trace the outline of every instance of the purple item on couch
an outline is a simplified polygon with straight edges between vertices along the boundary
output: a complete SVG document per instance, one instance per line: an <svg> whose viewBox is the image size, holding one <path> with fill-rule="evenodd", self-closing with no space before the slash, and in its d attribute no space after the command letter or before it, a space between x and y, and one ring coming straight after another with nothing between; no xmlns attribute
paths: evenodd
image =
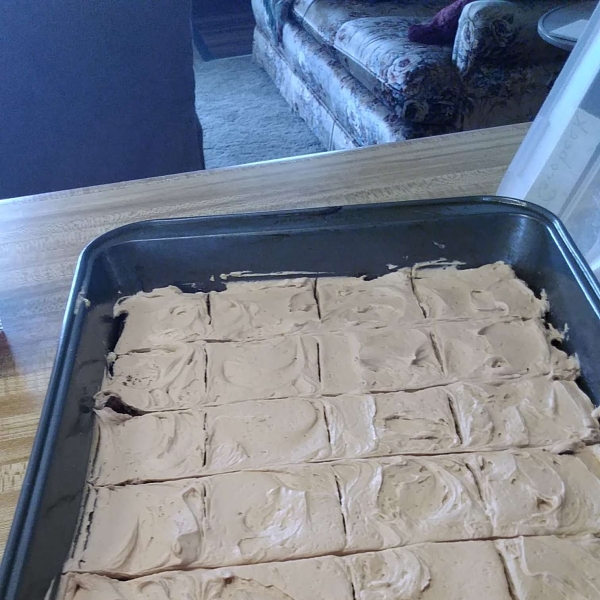
<svg viewBox="0 0 600 600"><path fill-rule="evenodd" d="M473 0L454 0L456 1L440 10L429 24L416 24L409 27L408 36L409 41L426 44L434 44L438 45L453 44L457 32L459 19L464 7Z"/></svg>

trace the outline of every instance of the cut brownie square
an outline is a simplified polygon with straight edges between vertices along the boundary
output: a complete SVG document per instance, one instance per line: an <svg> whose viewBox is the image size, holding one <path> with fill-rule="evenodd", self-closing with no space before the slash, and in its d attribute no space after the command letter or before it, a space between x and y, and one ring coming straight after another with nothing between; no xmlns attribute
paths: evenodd
<svg viewBox="0 0 600 600"><path fill-rule="evenodd" d="M96 397L97 407L112 406L112 402L120 402L137 411L158 411L184 409L204 405L207 400L205 381L206 375L206 353L202 343L185 344L181 343L162 347L143 352L137 352L113 357L104 378L100 392Z"/></svg>
<svg viewBox="0 0 600 600"><path fill-rule="evenodd" d="M548 311L548 303L545 297L537 298L527 285L516 277L511 267L501 262L472 269L459 270L455 267L439 268L424 267L415 269L413 280L416 294L424 311L428 318L438 320L501 318L512 316L524 318L540 318Z"/></svg>
<svg viewBox="0 0 600 600"><path fill-rule="evenodd" d="M305 465L266 471L248 471L206 478L206 517L209 525L206 535L206 552L203 566L215 567L236 564L248 564L332 554L342 551L345 544L345 531L338 493L333 471L328 465Z"/></svg>
<svg viewBox="0 0 600 600"><path fill-rule="evenodd" d="M210 472L214 473L276 465L295 464L330 458L331 454L328 431L322 405L319 401L299 398L242 402L234 405L208 408L206 426L208 435L206 468Z"/></svg>
<svg viewBox="0 0 600 600"><path fill-rule="evenodd" d="M330 467L323 465L267 471L249 471L162 483L153 483L116 487L90 488L79 536L66 570L90 572L121 578L136 577L171 569L230 566L339 553L345 545L344 526L334 474Z"/></svg>
<svg viewBox="0 0 600 600"><path fill-rule="evenodd" d="M400 392L358 396L348 395L323 399L331 436L332 447L336 458L352 458L366 456L380 456L406 454L435 454L452 451L460 447L460 439L456 431L447 393L444 388L430 388L415 392Z"/></svg>
<svg viewBox="0 0 600 600"><path fill-rule="evenodd" d="M478 383L459 383L448 386L455 410L457 421L465 448L495 449L499 450L514 447L549 447L582 443L597 443L600 439L598 421L592 417L593 406L589 398L572 381L556 381L546 377L536 377L529 379L521 379L497 385Z"/></svg>
<svg viewBox="0 0 600 600"><path fill-rule="evenodd" d="M593 450L586 448L576 455L560 455L541 450L520 450L484 453L477 455L465 455L477 479L488 515L492 523L494 536L501 537L512 537L522 535L571 535L587 532L600 533L600 464Z"/></svg>
<svg viewBox="0 0 600 600"><path fill-rule="evenodd" d="M205 415L201 411L171 411L134 416L117 413L108 408L97 411L95 424L98 429L97 450L93 465L92 482L97 485L111 485L152 481L162 481L200 475L204 471L206 434L204 429Z"/></svg>
<svg viewBox="0 0 600 600"><path fill-rule="evenodd" d="M491 536L492 530L477 489L476 481L460 456L446 456L433 458L411 457L358 461L333 465L340 488L347 532L346 552L378 550L431 541L453 541L485 538Z"/></svg>
<svg viewBox="0 0 600 600"><path fill-rule="evenodd" d="M531 376L551 374L566 378L574 378L578 372L578 364L576 359L567 357L565 353L550 344L547 333L539 321L531 320L525 321L515 319L507 321L501 321L490 323L460 322L437 324L431 329L445 372L450 381L467 379L481 381L498 381L504 379L512 379L522 376Z"/></svg>
<svg viewBox="0 0 600 600"><path fill-rule="evenodd" d="M208 392L212 404L226 404L244 400L278 398L314 395L320 388L317 344L315 338L303 336L275 337L270 340L241 343L234 342L209 344L207 348L208 356Z"/></svg>
<svg viewBox="0 0 600 600"><path fill-rule="evenodd" d="M319 336L322 388L324 394L334 394L412 390L438 384L444 381L443 371L436 357L432 341L428 332L423 329L387 329L331 334Z"/></svg>
<svg viewBox="0 0 600 600"><path fill-rule="evenodd" d="M439 544L425 543L403 548L387 550L381 552L365 553L347 557L357 600L386 600L396 599L435 600L512 600L502 563L492 542L486 541L469 541Z"/></svg>
<svg viewBox="0 0 600 600"><path fill-rule="evenodd" d="M66 563L64 570L90 572L120 578L136 577L166 569L200 566L205 550L206 521L205 512L205 486L203 480L197 479L114 487L89 488L81 525L71 558Z"/></svg>
<svg viewBox="0 0 600 600"><path fill-rule="evenodd" d="M412 323L423 320L423 313L413 292L409 269L403 269L372 280L366 280L359 278L345 277L317 278L317 294L323 326L330 331L355 326L378 327Z"/></svg>
<svg viewBox="0 0 600 600"><path fill-rule="evenodd" d="M537 600L594 599L600 597L600 540L591 534L574 537L557 537L553 536L533 537L520 537L515 539L499 540L496 543L510 575L515 600Z"/></svg>
<svg viewBox="0 0 600 600"><path fill-rule="evenodd" d="M149 293L143 292L119 299L114 308L114 317L126 316L124 327L115 349L116 354L121 354L135 350L142 350L173 343L195 341L205 339L210 336L210 321L207 309L206 293L186 294L174 286L156 289Z"/></svg>
<svg viewBox="0 0 600 600"><path fill-rule="evenodd" d="M310 325L315 329L319 322L319 316L314 292L315 280L305 279L266 280L247 282L233 282L227 284L227 290L210 293L210 306L213 331L215 339L232 340L265 338L307 330Z"/></svg>

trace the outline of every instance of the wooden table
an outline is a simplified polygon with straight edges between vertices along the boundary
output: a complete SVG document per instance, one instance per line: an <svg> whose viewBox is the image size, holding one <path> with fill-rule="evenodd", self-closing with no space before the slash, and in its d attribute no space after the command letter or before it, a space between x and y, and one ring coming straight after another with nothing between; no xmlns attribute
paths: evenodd
<svg viewBox="0 0 600 600"><path fill-rule="evenodd" d="M494 194L502 176L529 127L523 124L348 151L257 164L28 197L0 202L0 315L4 328L0 335L0 552L4 546L26 467L49 377L61 327L63 313L78 255L90 240L112 228L145 219L325 206L486 194Z"/></svg>

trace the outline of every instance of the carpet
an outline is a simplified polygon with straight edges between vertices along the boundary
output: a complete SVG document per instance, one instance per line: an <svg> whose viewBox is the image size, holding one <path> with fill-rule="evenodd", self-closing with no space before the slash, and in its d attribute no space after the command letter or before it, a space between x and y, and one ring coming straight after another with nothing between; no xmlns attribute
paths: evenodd
<svg viewBox="0 0 600 600"><path fill-rule="evenodd" d="M196 53L194 61L196 84L196 110L202 126L204 135L204 151L207 168L216 168L326 151L301 118L294 114L266 73L253 62L250 55L204 62Z"/></svg>

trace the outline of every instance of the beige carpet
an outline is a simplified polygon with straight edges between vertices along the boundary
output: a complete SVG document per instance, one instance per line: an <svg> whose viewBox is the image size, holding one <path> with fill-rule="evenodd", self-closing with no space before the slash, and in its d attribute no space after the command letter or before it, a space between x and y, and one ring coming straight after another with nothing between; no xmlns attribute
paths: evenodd
<svg viewBox="0 0 600 600"><path fill-rule="evenodd" d="M265 72L253 62L251 55L203 62L196 54L194 65L196 80L196 108L204 133L204 149L207 168L215 168L301 155L325 151L323 147L301 118L293 113Z"/></svg>

